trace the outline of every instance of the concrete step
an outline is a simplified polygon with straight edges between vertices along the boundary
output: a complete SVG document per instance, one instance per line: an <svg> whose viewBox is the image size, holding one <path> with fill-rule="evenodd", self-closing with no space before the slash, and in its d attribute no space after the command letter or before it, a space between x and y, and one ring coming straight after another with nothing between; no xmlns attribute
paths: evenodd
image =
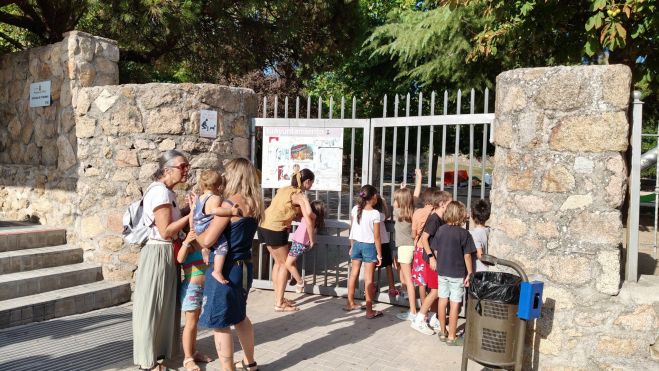
<svg viewBox="0 0 659 371"><path fill-rule="evenodd" d="M39 269L79 263L83 262L83 252L80 248L67 245L60 245L58 246L52 246L29 249L9 251L0 253L0 274L5 274L18 272L22 272Z"/></svg>
<svg viewBox="0 0 659 371"><path fill-rule="evenodd" d="M101 266L98 264L84 263L74 264L0 275L0 301L61 289L78 285L99 281L103 279Z"/></svg>
<svg viewBox="0 0 659 371"><path fill-rule="evenodd" d="M0 228L0 253L10 251L25 249L30 249L48 246L62 245L66 243L66 229L48 227L37 225L25 225L23 226L17 226Z"/></svg>
<svg viewBox="0 0 659 371"><path fill-rule="evenodd" d="M13 299L0 301L0 328L4 328L76 314L116 305L129 301L131 296L130 284L126 282L99 281L95 282Z"/></svg>

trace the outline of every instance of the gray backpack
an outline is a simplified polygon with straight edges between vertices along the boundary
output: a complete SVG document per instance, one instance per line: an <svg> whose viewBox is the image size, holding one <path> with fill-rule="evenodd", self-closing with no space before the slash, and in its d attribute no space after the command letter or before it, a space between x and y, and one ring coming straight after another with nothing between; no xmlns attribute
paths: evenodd
<svg viewBox="0 0 659 371"><path fill-rule="evenodd" d="M161 184L155 183L148 187L141 199L130 204L125 212L123 216L123 231L122 233L124 241L129 244L136 244L142 246L147 242L154 221L147 221L143 214L143 201L148 191L157 186L165 186Z"/></svg>

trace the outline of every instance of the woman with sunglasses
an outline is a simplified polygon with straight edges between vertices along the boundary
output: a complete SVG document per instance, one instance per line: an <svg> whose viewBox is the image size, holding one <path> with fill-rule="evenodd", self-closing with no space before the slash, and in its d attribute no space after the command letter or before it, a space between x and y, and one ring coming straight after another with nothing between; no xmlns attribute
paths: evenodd
<svg viewBox="0 0 659 371"><path fill-rule="evenodd" d="M173 350L177 343L180 318L180 312L177 308L177 300L178 270L175 265L174 244L181 244L180 233L188 223L188 218L182 217L181 211L175 202L176 194L171 190L178 184L183 183L187 180L189 165L185 156L177 151L171 150L164 153L158 161L158 168L152 177L154 181L146 190L143 199L143 217L151 229L147 243L141 248L138 268L136 274L136 283L134 295L133 315L134 363L142 369L151 370L165 368L158 360L171 358ZM196 236L191 232L183 243L190 243Z"/></svg>

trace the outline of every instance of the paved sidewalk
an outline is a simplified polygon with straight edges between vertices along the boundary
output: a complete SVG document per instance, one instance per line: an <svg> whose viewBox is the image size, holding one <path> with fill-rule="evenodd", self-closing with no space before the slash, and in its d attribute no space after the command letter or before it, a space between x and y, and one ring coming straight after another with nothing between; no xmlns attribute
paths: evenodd
<svg viewBox="0 0 659 371"><path fill-rule="evenodd" d="M462 347L451 347L439 342L437 337L420 334L410 328L409 323L398 320L394 315L403 309L378 303L377 308L384 311L384 317L367 321L363 312L344 313L341 309L345 301L339 298L305 295L286 294L290 298L296 298L303 309L296 313L275 313L272 309L272 291L253 290L248 301L248 313L254 323L256 340L256 357L262 370L411 370L426 369L459 370ZM0 331L0 370L31 370L43 368L50 370L135 370L132 360L131 304L120 306ZM198 337L198 348L216 359L212 334L209 330L201 330ZM219 370L219 360L206 365L200 364L202 370ZM240 347L236 339L236 360L241 358ZM477 364L470 362L469 370L482 370ZM169 366L180 371L180 359Z"/></svg>

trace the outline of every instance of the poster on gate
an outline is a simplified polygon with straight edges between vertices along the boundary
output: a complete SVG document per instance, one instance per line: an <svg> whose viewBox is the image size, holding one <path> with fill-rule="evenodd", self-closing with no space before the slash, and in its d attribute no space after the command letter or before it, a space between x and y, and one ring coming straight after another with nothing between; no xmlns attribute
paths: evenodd
<svg viewBox="0 0 659 371"><path fill-rule="evenodd" d="M262 188L280 188L291 184L291 179L294 165L299 165L301 169L307 168L314 172L315 178L313 190L341 191L342 178L343 128L311 128L289 127L263 127Z"/></svg>

